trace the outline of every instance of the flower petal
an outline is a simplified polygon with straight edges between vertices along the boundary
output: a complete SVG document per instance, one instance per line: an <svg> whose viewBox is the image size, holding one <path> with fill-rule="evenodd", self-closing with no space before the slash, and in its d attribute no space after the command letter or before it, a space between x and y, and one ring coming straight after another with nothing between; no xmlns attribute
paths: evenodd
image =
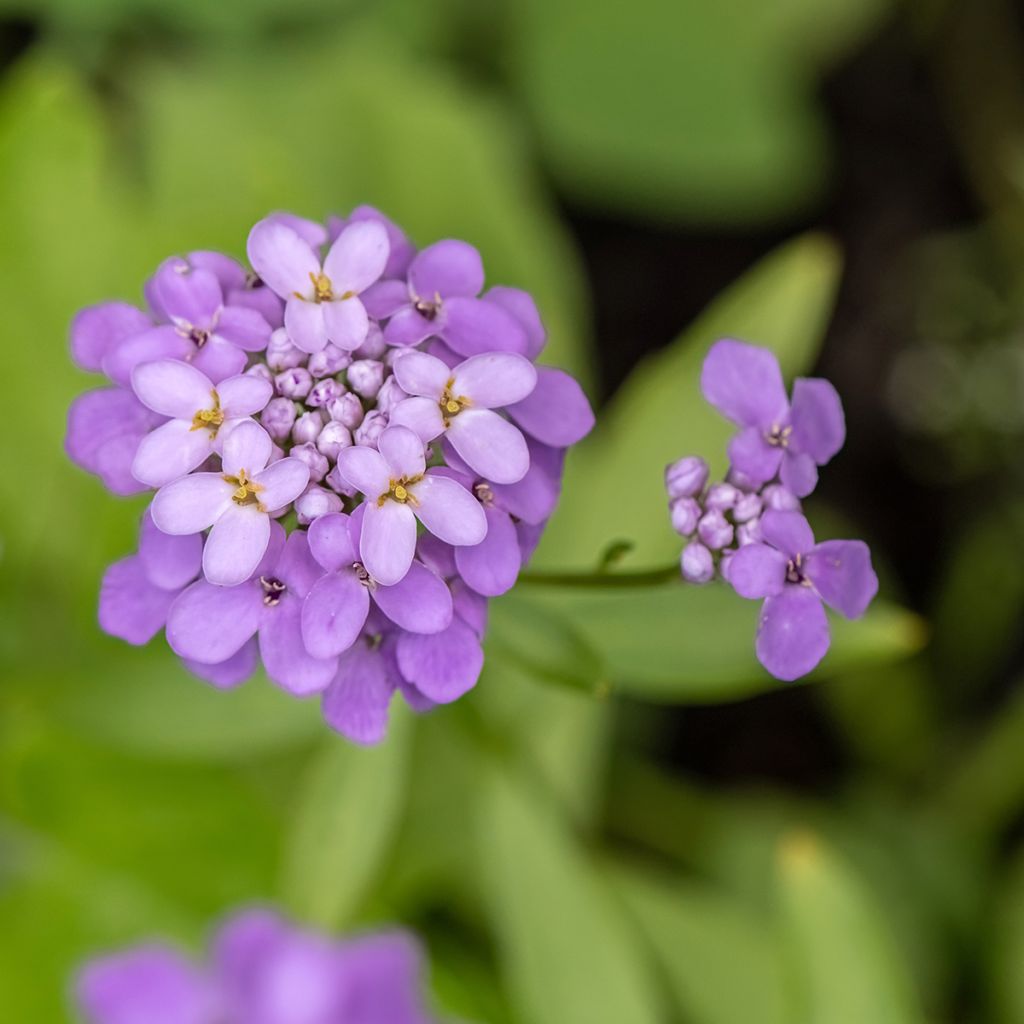
<svg viewBox="0 0 1024 1024"><path fill-rule="evenodd" d="M162 415L190 421L198 410L212 408L215 390L209 378L189 364L174 360L166 359L137 365L132 372L132 388L139 399L152 410Z"/></svg>
<svg viewBox="0 0 1024 1024"><path fill-rule="evenodd" d="M424 397L413 397L401 401L392 411L389 418L389 424L410 428L425 444L444 432L445 428L440 408L436 400Z"/></svg>
<svg viewBox="0 0 1024 1024"><path fill-rule="evenodd" d="M207 664L184 658L185 666L195 675L219 689L225 690L233 688L243 683L251 677L256 670L259 658L257 641L253 636L233 655L224 661L216 664Z"/></svg>
<svg viewBox="0 0 1024 1024"><path fill-rule="evenodd" d="M483 666L483 651L476 633L456 617L445 631L430 635L403 632L399 637L396 650L398 665L403 676L428 698L438 703L449 703L459 698L476 684Z"/></svg>
<svg viewBox="0 0 1024 1024"><path fill-rule="evenodd" d="M701 378L701 388L705 399L727 418L742 426L770 427L784 418L788 407L787 398L780 368L775 354L769 350L730 339L716 341L709 351L704 361Z"/></svg>
<svg viewBox="0 0 1024 1024"><path fill-rule="evenodd" d="M526 333L527 345L524 354L532 360L537 358L546 344L547 334L535 301L529 293L521 289L502 286L496 286L489 289L483 297L484 301L496 304L515 317Z"/></svg>
<svg viewBox="0 0 1024 1024"><path fill-rule="evenodd" d="M416 541L416 519L408 505L387 500L380 504L375 501L367 502L362 527L360 542L361 561L374 580L384 586L390 586L399 582L408 571L414 556Z"/></svg>
<svg viewBox="0 0 1024 1024"><path fill-rule="evenodd" d="M155 273L152 283L152 293L158 306L166 317L173 321L184 321L187 325L203 328L208 327L223 301L222 291L217 277L208 270L192 267L178 256L164 261Z"/></svg>
<svg viewBox="0 0 1024 1024"><path fill-rule="evenodd" d="M350 517L343 513L329 513L319 517L310 524L308 531L308 541L311 554L322 568L328 572L337 572L343 568L350 567L357 559L357 554L352 542L349 527Z"/></svg>
<svg viewBox="0 0 1024 1024"><path fill-rule="evenodd" d="M260 352L266 348L272 332L271 325L260 312L252 308L236 305L228 305L221 310L216 323L216 336L247 352Z"/></svg>
<svg viewBox="0 0 1024 1024"><path fill-rule="evenodd" d="M453 545L472 545L480 543L486 535L487 523L482 507L473 495L453 480L434 472L428 472L422 479L408 489L416 497L415 514L427 529L441 540Z"/></svg>
<svg viewBox="0 0 1024 1024"><path fill-rule="evenodd" d="M482 476L497 483L514 483L522 479L529 467L529 452L524 437L518 428L490 409L465 409L452 418L446 437L467 465Z"/></svg>
<svg viewBox="0 0 1024 1024"><path fill-rule="evenodd" d="M763 605L758 626L756 645L757 657L766 670L780 680L791 681L808 673L821 661L828 649L830 641L828 622L820 598L808 588L790 585L784 588L782 593L768 598Z"/></svg>
<svg viewBox="0 0 1024 1024"><path fill-rule="evenodd" d="M433 300L436 294L446 298L454 296L477 296L484 285L484 271L480 254L474 247L463 241L449 239L437 242L423 249L413 260L409 269L409 284L416 296L426 300Z"/></svg>
<svg viewBox="0 0 1024 1024"><path fill-rule="evenodd" d="M782 458L779 477L782 484L797 498L804 498L811 494L815 489L818 479L817 467L813 457L805 453L797 453L793 451L787 451Z"/></svg>
<svg viewBox="0 0 1024 1024"><path fill-rule="evenodd" d="M393 623L410 632L428 634L440 632L450 624L453 613L451 593L442 579L434 572L421 563L414 560L404 578L392 586L378 586L370 594L379 608Z"/></svg>
<svg viewBox="0 0 1024 1024"><path fill-rule="evenodd" d="M213 439L207 430L193 430L191 424L185 420L175 419L164 424L145 436L139 445L130 470L136 479L151 487L158 488L190 473L204 462L213 451Z"/></svg>
<svg viewBox="0 0 1024 1024"><path fill-rule="evenodd" d="M210 336L201 347L197 347L189 340L190 352L189 358L192 366L204 373L215 385L227 378L239 374L246 368L247 358L246 352L215 334Z"/></svg>
<svg viewBox="0 0 1024 1024"><path fill-rule="evenodd" d="M270 512L275 512L296 499L303 491L309 483L309 467L297 458L288 457L273 463L256 475L255 481L262 489L257 495L261 504Z"/></svg>
<svg viewBox="0 0 1024 1024"><path fill-rule="evenodd" d="M176 536L162 532L153 523L151 515L147 512L143 518L140 533L139 556L150 582L165 590L178 591L196 578L200 572L203 542L201 536L196 534Z"/></svg>
<svg viewBox="0 0 1024 1024"><path fill-rule="evenodd" d="M263 663L269 677L282 688L297 696L304 696L322 691L330 684L336 672L337 662L335 658L318 659L307 651L303 642L301 623L302 600L287 595L278 605L265 609L259 632L259 646Z"/></svg>
<svg viewBox="0 0 1024 1024"><path fill-rule="evenodd" d="M537 372L531 363L524 357L510 353L489 352L468 358L454 369L452 390L456 395L469 397L474 407L491 409L513 404L520 401L530 395L537 383Z"/></svg>
<svg viewBox="0 0 1024 1024"><path fill-rule="evenodd" d="M429 319L410 305L399 309L392 315L384 330L384 339L388 345L398 347L411 347L419 344L436 333L439 325L433 320Z"/></svg>
<svg viewBox="0 0 1024 1024"><path fill-rule="evenodd" d="M257 582L234 587L216 586L201 579L184 590L171 605L167 621L167 639L171 648L181 657L204 664L220 664L233 657L258 630L264 605L262 591Z"/></svg>
<svg viewBox="0 0 1024 1024"><path fill-rule="evenodd" d="M808 552L804 561L804 573L826 604L848 618L855 619L863 615L878 591L878 580L871 563L870 550L864 542L852 540L834 540L820 543Z"/></svg>
<svg viewBox="0 0 1024 1024"><path fill-rule="evenodd" d="M425 460L424 443L413 431L403 426L396 426L385 428L378 440L378 448L388 466L391 476L398 478L418 477L425 472Z"/></svg>
<svg viewBox="0 0 1024 1024"><path fill-rule="evenodd" d="M227 436L223 443L222 454L222 462L224 473L235 477L243 470L250 476L259 473L267 465L273 450L273 443L268 433L257 423L251 420L242 420Z"/></svg>
<svg viewBox="0 0 1024 1024"><path fill-rule="evenodd" d="M530 466L523 478L512 484L499 484L488 482L498 506L517 518L529 524L541 524L553 514L560 493L564 460L564 449L551 448L529 440Z"/></svg>
<svg viewBox="0 0 1024 1024"><path fill-rule="evenodd" d="M285 308L284 323L288 336L296 347L309 354L313 354L322 350L328 342L328 335L324 313L327 304L308 301L294 296L287 300Z"/></svg>
<svg viewBox="0 0 1024 1024"><path fill-rule="evenodd" d="M162 325L128 337L113 345L102 359L102 369L105 374L122 387L130 388L132 371L138 364L165 359L186 360L194 353L194 344L171 326Z"/></svg>
<svg viewBox="0 0 1024 1024"><path fill-rule="evenodd" d="M764 540L791 558L810 552L814 544L814 536L806 519L800 512L769 509L760 518L761 529Z"/></svg>
<svg viewBox="0 0 1024 1024"><path fill-rule="evenodd" d="M579 383L570 375L561 370L548 367L538 367L536 386L527 397L508 407L508 415L525 433L547 445L555 447L568 447L578 442L590 432L594 425L595 418L588 399Z"/></svg>
<svg viewBox="0 0 1024 1024"><path fill-rule="evenodd" d="M277 220L269 218L256 224L250 233L247 243L247 252L250 263L261 279L283 299L290 299L296 291L302 295L310 295L312 286L310 275L318 275L321 270L320 262L311 246L291 228Z"/></svg>
<svg viewBox="0 0 1024 1024"><path fill-rule="evenodd" d="M378 321L382 321L390 317L403 307L408 305L410 301L409 291L405 281L395 280L380 280L361 293L361 299L369 315Z"/></svg>
<svg viewBox="0 0 1024 1024"><path fill-rule="evenodd" d="M165 624L168 610L176 595L153 584L147 577L144 564L137 555L113 563L105 572L100 591L98 616L100 627L107 633L135 645L143 645L153 638Z"/></svg>
<svg viewBox="0 0 1024 1024"><path fill-rule="evenodd" d="M223 292L233 289L245 287L246 272L238 262L222 253L212 250L195 250L188 254L187 261L194 269L207 271L213 274L219 283Z"/></svg>
<svg viewBox="0 0 1024 1024"><path fill-rule="evenodd" d="M347 351L355 350L366 340L369 329L369 319L365 308L359 298L352 297L321 304L324 326L328 339L338 347Z"/></svg>
<svg viewBox="0 0 1024 1024"><path fill-rule="evenodd" d="M379 651L372 650L364 643L358 643L338 659L337 675L323 695L321 707L324 718L329 726L353 742L368 745L379 743L386 735L390 702L395 689L395 681L388 672L385 660ZM380 1018L382 1023L393 1018Z"/></svg>
<svg viewBox="0 0 1024 1024"><path fill-rule="evenodd" d="M226 482L220 473L196 473L181 478L162 487L155 495L151 507L151 515L156 526L165 533L176 534L191 534L198 533L212 526L231 504L232 485Z"/></svg>
<svg viewBox="0 0 1024 1024"><path fill-rule="evenodd" d="M470 587L478 593L487 596L497 596L506 592L515 584L521 565L521 556L517 532L509 514L494 507L484 508L487 521L487 536L478 545L455 547L455 559L459 573Z"/></svg>
<svg viewBox="0 0 1024 1024"><path fill-rule="evenodd" d="M270 538L270 520L268 515L260 512L253 506L242 506L231 503L214 524L207 539L203 555L203 568L206 579L215 584L226 587L234 586L242 583L251 577L265 554Z"/></svg>
<svg viewBox="0 0 1024 1024"><path fill-rule="evenodd" d="M831 383L822 379L801 378L794 381L790 419L792 430L791 445L793 450L810 455L818 465L824 465L843 447L846 434L844 413L839 395Z"/></svg>
<svg viewBox="0 0 1024 1024"><path fill-rule="evenodd" d="M410 395L427 397L439 401L452 374L447 365L435 357L423 352L410 351L398 355L393 367L395 376L403 391Z"/></svg>
<svg viewBox="0 0 1024 1024"><path fill-rule="evenodd" d="M269 381L251 374L239 374L222 381L216 388L225 417L229 419L253 415L261 411L274 395L274 387Z"/></svg>
<svg viewBox="0 0 1024 1024"><path fill-rule="evenodd" d="M370 600L369 592L351 569L326 574L316 582L303 601L301 616L302 637L307 650L313 657L325 659L338 656L352 646L360 635L369 610Z"/></svg>
<svg viewBox="0 0 1024 1024"><path fill-rule="evenodd" d="M334 293L339 296L347 292L359 294L380 278L387 263L390 249L387 231L382 224L374 220L358 220L349 224L333 243L324 261L324 271L331 281Z"/></svg>
<svg viewBox="0 0 1024 1024"><path fill-rule="evenodd" d="M143 332L152 326L152 321L143 311L127 303L119 302L105 302L80 310L74 318L70 330L70 344L72 357L77 365L86 370L96 372L101 370L104 357L113 346L124 339Z"/></svg>
<svg viewBox="0 0 1024 1024"><path fill-rule="evenodd" d="M466 357L492 352L524 354L528 347L526 332L516 319L499 306L474 298L453 298L445 302L437 332L453 350Z"/></svg>
<svg viewBox="0 0 1024 1024"><path fill-rule="evenodd" d="M772 596L781 592L785 584L788 559L787 555L777 549L766 544L752 543L740 548L731 557L728 564L728 581L740 596L749 599L758 599Z"/></svg>
<svg viewBox="0 0 1024 1024"><path fill-rule="evenodd" d="M373 500L389 491L390 477L388 467L382 455L375 449L360 445L355 445L342 449L337 456L337 465L340 474L351 486Z"/></svg>

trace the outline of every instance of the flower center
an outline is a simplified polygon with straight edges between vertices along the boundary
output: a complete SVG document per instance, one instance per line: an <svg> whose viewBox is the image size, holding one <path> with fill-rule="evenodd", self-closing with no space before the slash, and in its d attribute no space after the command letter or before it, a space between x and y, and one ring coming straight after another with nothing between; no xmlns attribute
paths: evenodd
<svg viewBox="0 0 1024 1024"><path fill-rule="evenodd" d="M415 496L409 488L421 479L421 475L411 478L405 477L390 480L389 490L378 497L377 502L378 507L382 507L387 500L393 500L401 504L409 504L415 507L419 504Z"/></svg>
<svg viewBox="0 0 1024 1024"><path fill-rule="evenodd" d="M189 339L200 349L207 343L210 337L210 331L202 328L192 327L189 332Z"/></svg>
<svg viewBox="0 0 1024 1024"><path fill-rule="evenodd" d="M439 405L444 423L447 427L451 418L457 415L464 409L471 405L471 401L467 396L453 395L454 379L453 377L448 380L439 401Z"/></svg>
<svg viewBox="0 0 1024 1024"><path fill-rule="evenodd" d="M279 604L282 597L287 590L287 585L275 577L260 576L260 584L264 594L263 599L264 606L273 607Z"/></svg>
<svg viewBox="0 0 1024 1024"><path fill-rule="evenodd" d="M263 287L264 283L260 277L255 272L249 271L246 275L244 285L244 290L254 290Z"/></svg>
<svg viewBox="0 0 1024 1024"><path fill-rule="evenodd" d="M441 310L442 302L440 294L435 292L433 300L417 298L414 304L414 308L429 321L433 321L437 316Z"/></svg>
<svg viewBox="0 0 1024 1024"><path fill-rule="evenodd" d="M775 447L788 448L792 427L788 425L784 427L778 424L773 424L769 431L765 433L764 438L769 445Z"/></svg>
<svg viewBox="0 0 1024 1024"><path fill-rule="evenodd" d="M493 491L488 483L484 481L480 481L474 485L473 490L474 494L483 506L492 506L495 500Z"/></svg>
<svg viewBox="0 0 1024 1024"><path fill-rule="evenodd" d="M811 586L810 581L803 575L802 560L802 555L799 554L788 561L786 573L786 582L806 586Z"/></svg>
<svg viewBox="0 0 1024 1024"><path fill-rule="evenodd" d="M207 429L212 437L216 437L219 427L223 424L225 417L220 405L219 395L215 389L210 392L214 403L210 408L197 411L193 417L191 431Z"/></svg>
<svg viewBox="0 0 1024 1024"><path fill-rule="evenodd" d="M372 578L361 562L356 561L351 565L358 581L369 590L374 590L376 587L376 583Z"/></svg>
<svg viewBox="0 0 1024 1024"><path fill-rule="evenodd" d="M232 495L232 500L240 506L255 506L258 512L267 512L267 508L259 501L258 494L265 488L252 480L245 469L240 469L235 476L224 474L223 479L237 488Z"/></svg>

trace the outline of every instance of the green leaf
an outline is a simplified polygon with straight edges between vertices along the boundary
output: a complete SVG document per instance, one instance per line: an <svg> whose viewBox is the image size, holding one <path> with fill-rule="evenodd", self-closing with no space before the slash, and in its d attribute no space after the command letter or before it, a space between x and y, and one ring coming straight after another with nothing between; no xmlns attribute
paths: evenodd
<svg viewBox="0 0 1024 1024"><path fill-rule="evenodd" d="M563 188L581 199L654 218L738 222L763 219L792 211L813 199L822 183L827 160L825 129L815 103L813 79L823 66L859 38L888 6L883 0L831 0L825 18L815 0L791 0L767 4L754 0L728 0L724 3L683 4L673 0L639 0L630 4L595 4L582 0L521 0L513 5L511 65L514 79L535 122L546 157Z"/></svg>
<svg viewBox="0 0 1024 1024"><path fill-rule="evenodd" d="M298 806L286 849L282 887L286 904L299 919L330 930L351 924L380 874L394 841L406 798L408 753L412 735L412 714L399 707L393 714L386 741L374 748L362 748L332 734L321 750L298 797Z"/></svg>
<svg viewBox="0 0 1024 1024"><path fill-rule="evenodd" d="M708 348L719 336L739 337L774 349L788 376L809 370L815 360L832 306L841 263L834 245L819 235L799 238L768 257L721 296L674 344L642 361L620 390L593 435L569 455L561 502L537 554L536 565L593 568L612 542L631 539L636 546L621 558L622 566L660 566L679 557L680 542L669 523L663 479L665 465L686 454L699 454L711 460L714 470L725 470L725 446L733 428L700 397L699 373Z"/></svg>
<svg viewBox="0 0 1024 1024"><path fill-rule="evenodd" d="M822 1024L921 1024L923 1017L899 949L894 940L883 911L861 879L812 833L793 833L781 844L779 855L779 887L800 1003L799 1019Z"/></svg>
<svg viewBox="0 0 1024 1024"><path fill-rule="evenodd" d="M987 929L989 941L986 945L987 958L986 963L990 992L988 1001L991 1024L1019 1024L1024 1018L1024 971L1020 968L1024 960L1024 854L1018 849L1006 876L999 880L996 896L991 902L993 917Z"/></svg>
<svg viewBox="0 0 1024 1024"><path fill-rule="evenodd" d="M753 651L759 603L741 599L726 586L694 587L677 582L647 587L532 587L535 600L562 612L605 662L605 676L614 692L656 701L719 701L785 685L771 678L757 662ZM810 678L820 678L855 668L872 666L905 657L920 648L924 638L922 622L912 613L883 601L876 601L864 618L853 622L830 615L833 641L829 654Z"/></svg>
<svg viewBox="0 0 1024 1024"><path fill-rule="evenodd" d="M519 1019L535 1024L647 1024L663 1017L643 959L602 878L543 795L528 788L521 779L492 768L488 771L480 813L479 850L505 984Z"/></svg>
<svg viewBox="0 0 1024 1024"><path fill-rule="evenodd" d="M735 1024L740 1021L756 1021L760 1024L790 1024L794 1020L777 930L737 901L709 886L633 870L617 869L614 876L615 886L647 938L650 950L667 981L681 1019L694 1024ZM741 972L742 984L736 981Z"/></svg>

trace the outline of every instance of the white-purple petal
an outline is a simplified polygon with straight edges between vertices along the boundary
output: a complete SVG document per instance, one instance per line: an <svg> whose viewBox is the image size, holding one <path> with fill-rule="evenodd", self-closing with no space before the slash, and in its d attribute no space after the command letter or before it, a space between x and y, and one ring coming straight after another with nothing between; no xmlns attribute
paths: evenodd
<svg viewBox="0 0 1024 1024"><path fill-rule="evenodd" d="M186 360L194 353L194 344L169 324L150 328L138 334L128 336L110 347L102 359L103 372L118 385L127 388L131 387L131 376L133 370L138 364L166 359Z"/></svg>
<svg viewBox="0 0 1024 1024"><path fill-rule="evenodd" d="M497 483L510 484L522 479L529 467L529 451L524 438L519 429L492 410L468 408L452 417L446 437L467 465L482 476Z"/></svg>
<svg viewBox="0 0 1024 1024"><path fill-rule="evenodd" d="M107 633L135 645L143 645L153 638L165 624L169 608L175 597L175 592L163 589L150 582L140 557L132 556L113 563L104 574L100 590L98 617L100 627Z"/></svg>
<svg viewBox="0 0 1024 1024"><path fill-rule="evenodd" d="M351 741L365 745L376 744L383 740L387 730L389 705L395 689L395 682L381 653L371 649L364 643L358 643L339 658L336 676L323 695L321 706L323 716L328 725ZM385 1024L385 1018L380 1018L380 1024Z"/></svg>
<svg viewBox="0 0 1024 1024"><path fill-rule="evenodd" d="M236 477L243 469L250 477L264 469L271 457L273 450L273 443L268 433L257 423L251 420L244 420L230 431L223 443L222 450L222 461L224 473Z"/></svg>
<svg viewBox="0 0 1024 1024"><path fill-rule="evenodd" d="M484 596L497 596L510 590L515 583L521 567L521 554L516 529L508 513L494 507L485 507L484 511L487 521L487 533L483 541L473 546L455 547L455 561L460 575L472 589Z"/></svg>
<svg viewBox="0 0 1024 1024"><path fill-rule="evenodd" d="M301 620L302 600L287 594L277 605L264 610L259 632L259 646L263 663L269 677L281 687L296 696L306 696L327 689L335 674L338 661L334 658L316 658L307 651L302 638Z"/></svg>
<svg viewBox="0 0 1024 1024"><path fill-rule="evenodd" d="M525 433L547 445L564 448L575 444L588 434L594 426L595 418L588 399L578 381L566 372L551 367L538 367L536 386L527 397L508 407L507 412L512 419Z"/></svg>
<svg viewBox="0 0 1024 1024"><path fill-rule="evenodd" d="M404 578L392 586L377 586L370 594L378 607L390 620L403 629L417 633L430 634L442 631L450 624L453 613L453 605L450 591L442 579L434 572L421 563L414 560Z"/></svg>
<svg viewBox="0 0 1024 1024"><path fill-rule="evenodd" d="M375 449L360 444L342 449L337 456L337 464L339 472L349 485L373 500L388 492L390 484L390 476L387 464L381 454Z"/></svg>
<svg viewBox="0 0 1024 1024"><path fill-rule="evenodd" d="M356 549L352 542L350 530L350 517L343 513L331 513L319 517L310 524L308 531L308 541L310 552L319 565L327 572L336 572L345 567L350 567L357 559Z"/></svg>
<svg viewBox="0 0 1024 1024"><path fill-rule="evenodd" d="M267 379L249 374L241 374L229 378L221 382L217 387L221 408L226 418L234 418L254 415L263 410L275 392L273 386Z"/></svg>
<svg viewBox="0 0 1024 1024"><path fill-rule="evenodd" d="M172 257L161 264L151 281L151 293L157 306L168 319L203 329L208 327L223 302L222 291L217 277L208 270L192 267L179 257Z"/></svg>
<svg viewBox="0 0 1024 1024"><path fill-rule="evenodd" d="M321 304L324 328L328 340L342 350L351 351L357 349L366 341L369 329L369 319L365 308L358 297L353 296L345 299L338 298Z"/></svg>
<svg viewBox="0 0 1024 1024"><path fill-rule="evenodd" d="M426 443L441 435L446 429L438 402L432 398L412 397L400 401L391 412L389 421L392 425L405 427L414 432L422 442Z"/></svg>
<svg viewBox="0 0 1024 1024"><path fill-rule="evenodd" d="M234 488L220 473L194 473L163 486L155 495L150 509L154 524L165 533L176 534L189 534L198 533L212 526L231 505L231 496Z"/></svg>
<svg viewBox="0 0 1024 1024"><path fill-rule="evenodd" d="M285 306L284 323L288 336L297 348L309 354L314 354L322 350L327 344L329 339L324 310L329 303L318 303L293 296L288 298Z"/></svg>
<svg viewBox="0 0 1024 1024"><path fill-rule="evenodd" d="M398 383L405 392L412 396L424 396L439 401L452 374L447 365L435 357L424 352L410 351L398 355L394 363L393 370Z"/></svg>
<svg viewBox="0 0 1024 1024"><path fill-rule="evenodd" d="M132 475L141 483L154 488L159 488L191 472L202 464L213 451L213 439L208 430L195 430L188 421L177 419L163 424L145 436L139 444L131 468Z"/></svg>
<svg viewBox="0 0 1024 1024"><path fill-rule="evenodd" d="M514 404L530 395L537 383L537 371L529 360L511 353L490 352L470 357L454 369L452 391L454 395L469 398L474 407L492 409Z"/></svg>
<svg viewBox="0 0 1024 1024"><path fill-rule="evenodd" d="M95 372L101 371L104 357L111 348L124 339L143 332L152 326L151 320L143 311L127 303L110 301L88 307L79 311L73 319L70 330L70 342L72 358L83 369Z"/></svg>
<svg viewBox="0 0 1024 1024"><path fill-rule="evenodd" d="M476 633L459 618L454 618L447 629L437 634L426 635L404 632L399 635L396 653L399 668L403 676L428 698L438 703L449 703L461 697L476 684L483 666L483 651Z"/></svg>
<svg viewBox="0 0 1024 1024"><path fill-rule="evenodd" d="M229 305L222 308L218 317L216 327L216 336L248 352L260 352L266 348L272 333L272 326L262 314L256 309L238 305Z"/></svg>
<svg viewBox="0 0 1024 1024"><path fill-rule="evenodd" d="M309 483L310 470L308 466L297 458L289 457L278 460L254 476L254 481L260 489L255 496L268 512L274 512L286 506L300 495Z"/></svg>
<svg viewBox="0 0 1024 1024"><path fill-rule="evenodd" d="M515 317L525 331L527 344L524 354L533 361L538 357L546 344L547 334L535 301L529 293L521 289L502 286L496 286L489 289L482 298L486 301L496 304Z"/></svg>
<svg viewBox="0 0 1024 1024"><path fill-rule="evenodd" d="M259 628L263 607L263 594L257 582L231 587L216 586L204 580L198 580L183 591L172 604L167 618L167 640L172 649L181 657L205 664L220 664L234 656Z"/></svg>
<svg viewBox="0 0 1024 1024"><path fill-rule="evenodd" d="M437 332L453 350L465 357L469 357L490 352L525 354L528 348L526 333L518 321L498 305L473 298L453 298L446 301L443 310L443 317L439 318Z"/></svg>
<svg viewBox="0 0 1024 1024"><path fill-rule="evenodd" d="M408 505L389 500L379 503L371 499L366 505L360 540L361 561L374 580L384 586L391 586L399 582L407 573L414 557L416 542L416 518Z"/></svg>
<svg viewBox="0 0 1024 1024"><path fill-rule="evenodd" d="M433 301L436 295L446 298L456 296L477 296L484 285L484 271L480 254L474 247L463 241L449 239L437 242L423 249L412 261L409 268L409 284L416 296L427 301Z"/></svg>
<svg viewBox="0 0 1024 1024"><path fill-rule="evenodd" d="M174 591L179 590L195 579L200 572L203 542L201 536L196 534L176 536L164 533L156 527L148 511L143 516L140 532L139 555L149 581L162 589Z"/></svg>
<svg viewBox="0 0 1024 1024"><path fill-rule="evenodd" d="M390 476L396 478L409 478L421 476L425 470L425 455L423 441L411 430L403 426L390 426L382 432L378 441L378 449L388 466Z"/></svg>
<svg viewBox="0 0 1024 1024"><path fill-rule="evenodd" d="M320 577L302 602L301 621L302 636L307 651L314 657L324 659L338 656L350 648L359 636L368 614L370 601L369 592L350 568L339 572L332 572Z"/></svg>
<svg viewBox="0 0 1024 1024"><path fill-rule="evenodd" d="M269 517L252 505L239 505L232 502L214 523L207 539L203 554L203 570L207 581L220 586L229 587L241 584L252 576L265 553L270 539L271 526Z"/></svg>
<svg viewBox="0 0 1024 1024"><path fill-rule="evenodd" d="M475 497L455 481L431 470L420 480L408 488L415 499L414 507L416 515L429 531L445 542L454 545L472 545L480 543L486 535L487 523L482 507ZM364 540L366 526L364 521Z"/></svg>
<svg viewBox="0 0 1024 1024"><path fill-rule="evenodd" d="M297 292L302 295L310 295L312 291L311 275L318 275L321 270L320 262L310 245L294 230L276 218L267 218L255 225L251 231L247 243L247 252L250 263L261 279L282 298L288 300Z"/></svg>
<svg viewBox="0 0 1024 1024"><path fill-rule="evenodd" d="M335 295L339 297L349 292L357 295L376 282L381 276L387 263L390 249L387 231L380 222L368 219L354 221L344 228L332 245L324 261L324 272L330 280Z"/></svg>
<svg viewBox="0 0 1024 1024"><path fill-rule="evenodd" d="M195 675L219 689L224 690L231 689L243 683L251 677L255 671L259 660L257 639L253 636L233 655L224 661L216 664L208 664L188 659L183 659L185 666Z"/></svg>

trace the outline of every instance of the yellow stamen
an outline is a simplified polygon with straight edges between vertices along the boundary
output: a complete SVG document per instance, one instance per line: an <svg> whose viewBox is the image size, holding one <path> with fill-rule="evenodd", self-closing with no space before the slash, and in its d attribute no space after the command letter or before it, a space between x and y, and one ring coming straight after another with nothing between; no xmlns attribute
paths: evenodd
<svg viewBox="0 0 1024 1024"><path fill-rule="evenodd" d="M240 469L236 476L225 474L222 479L236 487L231 499L240 506L255 505L258 512L266 512L267 509L258 498L258 494L264 490L263 486L250 479L246 469Z"/></svg>
<svg viewBox="0 0 1024 1024"><path fill-rule="evenodd" d="M409 488L423 478L419 476L408 478L392 479L389 484L389 490L378 497L376 506L381 507L389 500L394 500L401 504L408 504L416 508L419 503L415 495Z"/></svg>
<svg viewBox="0 0 1024 1024"><path fill-rule="evenodd" d="M468 397L460 395L454 395L452 391L455 384L454 378L449 378L441 396L439 403L445 425L449 424L450 419L472 404Z"/></svg>
<svg viewBox="0 0 1024 1024"><path fill-rule="evenodd" d="M315 274L311 272L310 277L313 284L315 301L319 303L332 300L333 296L332 289L332 284L329 278L323 273Z"/></svg>
<svg viewBox="0 0 1024 1024"><path fill-rule="evenodd" d="M216 436L219 428L224 422L225 417L220 405L219 395L214 389L211 393L213 401L211 408L197 411L193 417L191 431L203 429L209 430L212 436Z"/></svg>

